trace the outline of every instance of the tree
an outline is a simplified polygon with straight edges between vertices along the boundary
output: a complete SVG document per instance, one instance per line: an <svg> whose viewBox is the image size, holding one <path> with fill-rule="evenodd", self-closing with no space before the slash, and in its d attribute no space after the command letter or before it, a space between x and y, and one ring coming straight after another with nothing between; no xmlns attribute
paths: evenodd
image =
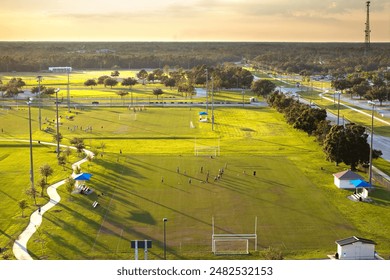
<svg viewBox="0 0 390 280"><path fill-rule="evenodd" d="M63 152L67 159L71 154L72 152L70 148L68 147L66 147L66 148Z"/></svg>
<svg viewBox="0 0 390 280"><path fill-rule="evenodd" d="M119 95L120 96L121 96L122 101L123 101L123 97L129 94L129 92L125 91L118 91L115 93Z"/></svg>
<svg viewBox="0 0 390 280"><path fill-rule="evenodd" d="M176 83L175 79L171 78L164 79L164 82L163 82L166 87L170 87L172 89L176 84Z"/></svg>
<svg viewBox="0 0 390 280"><path fill-rule="evenodd" d="M154 73L149 73L147 77L147 80L152 82L153 84L156 78Z"/></svg>
<svg viewBox="0 0 390 280"><path fill-rule="evenodd" d="M117 85L118 83L119 82L115 79L111 78L106 78L104 81L104 86L107 87L105 86L110 86L112 89L112 87Z"/></svg>
<svg viewBox="0 0 390 280"><path fill-rule="evenodd" d="M97 83L100 84L104 84L104 81L108 78L110 78L110 76L104 75L102 77L101 75L98 79Z"/></svg>
<svg viewBox="0 0 390 280"><path fill-rule="evenodd" d="M39 89L41 93L47 88L43 85L41 85L40 88L40 90L38 86L32 87L31 92L35 94L40 92L39 91Z"/></svg>
<svg viewBox="0 0 390 280"><path fill-rule="evenodd" d="M384 100L385 101L387 98L389 94L389 88L385 86L376 87L374 86L371 90L370 89L365 97L370 100L378 100L380 104L381 107Z"/></svg>
<svg viewBox="0 0 390 280"><path fill-rule="evenodd" d="M264 97L268 95L274 91L276 87L276 85L272 82L270 80L266 80L263 79L259 80L258 80L253 83L252 84L251 90L258 96L260 96L260 95Z"/></svg>
<svg viewBox="0 0 390 280"><path fill-rule="evenodd" d="M92 90L94 88L92 87L97 85L97 81L96 83L95 79L89 79L85 81L84 84L84 85L89 87L90 86Z"/></svg>
<svg viewBox="0 0 390 280"><path fill-rule="evenodd" d="M65 155L61 155L56 159L58 160L58 164L62 166L64 171L65 169L66 161L66 157Z"/></svg>
<svg viewBox="0 0 390 280"><path fill-rule="evenodd" d="M31 187L25 191L26 195L30 196L34 201L35 206L37 204L36 200L36 196L37 192L35 188L33 187Z"/></svg>
<svg viewBox="0 0 390 280"><path fill-rule="evenodd" d="M136 74L138 78L142 80L142 84L145 85L145 80L148 76L148 72L144 69L141 70Z"/></svg>
<svg viewBox="0 0 390 280"><path fill-rule="evenodd" d="M131 77L123 79L122 83L120 84L123 86L129 86L129 88L130 88L136 84L137 84L137 80Z"/></svg>
<svg viewBox="0 0 390 280"><path fill-rule="evenodd" d="M43 197L45 188L49 185L46 182L45 178L41 177L38 181L38 186L41 187L41 197Z"/></svg>
<svg viewBox="0 0 390 280"><path fill-rule="evenodd" d="M120 74L121 73L117 70L116 70L112 72L111 71L111 76L114 77L118 77Z"/></svg>
<svg viewBox="0 0 390 280"><path fill-rule="evenodd" d="M367 164L369 160L370 147L367 141L368 135L365 131L365 127L351 123L344 126L338 126L336 125L332 126L329 132L324 141L324 146L323 148L326 155L327 160L338 163L343 162L347 165L351 165L351 170L356 170L356 166L359 164Z"/></svg>
<svg viewBox="0 0 390 280"><path fill-rule="evenodd" d="M47 88L46 88L42 91L41 92L42 94L49 95L53 95L55 92L55 88L51 87Z"/></svg>
<svg viewBox="0 0 390 280"><path fill-rule="evenodd" d="M21 88L26 85L24 81L20 78L13 78L4 86L2 86L2 91L3 91L5 96L14 96L21 92Z"/></svg>
<svg viewBox="0 0 390 280"><path fill-rule="evenodd" d="M79 154L83 152L83 150L85 147L85 146L84 142L82 138L74 137L70 142L72 145L76 147L77 151Z"/></svg>
<svg viewBox="0 0 390 280"><path fill-rule="evenodd" d="M28 209L28 202L24 199L20 200L18 203L19 207L22 211L22 216L24 219L24 211L27 207Z"/></svg>
<svg viewBox="0 0 390 280"><path fill-rule="evenodd" d="M346 79L342 78L340 79L332 80L331 83L331 85L336 91L339 90L342 92L346 89L351 88L352 86L351 82Z"/></svg>
<svg viewBox="0 0 390 280"><path fill-rule="evenodd" d="M306 132L310 135L316 130L319 122L324 121L325 121L327 114L325 109L321 109L311 108L307 105L302 105L300 111L300 115L295 121L293 125L294 128L300 129Z"/></svg>
<svg viewBox="0 0 390 280"><path fill-rule="evenodd" d="M73 179L75 178L69 177L66 181L66 189L70 195L71 195L73 191L75 186L75 182L77 182Z"/></svg>
<svg viewBox="0 0 390 280"><path fill-rule="evenodd" d="M45 176L45 181L47 185L47 178L52 175L54 171L51 167L50 165L46 164L40 167L40 173L44 178Z"/></svg>
<svg viewBox="0 0 390 280"><path fill-rule="evenodd" d="M365 80L362 81L362 82L358 84L354 84L350 90L351 94L351 98L352 98L352 94L358 95L360 98L366 95L368 95L367 94L371 88L367 81Z"/></svg>
<svg viewBox="0 0 390 280"><path fill-rule="evenodd" d="M164 93L162 89L158 88L154 89L153 88L153 93L156 97L157 95L157 100L160 94L161 95Z"/></svg>

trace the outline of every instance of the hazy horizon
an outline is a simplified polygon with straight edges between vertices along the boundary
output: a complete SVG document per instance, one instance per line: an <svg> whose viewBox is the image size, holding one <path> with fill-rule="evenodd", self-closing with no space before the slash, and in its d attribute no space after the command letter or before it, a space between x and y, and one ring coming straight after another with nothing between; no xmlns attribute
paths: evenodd
<svg viewBox="0 0 390 280"><path fill-rule="evenodd" d="M366 14L366 1L346 0L326 0L316 1L298 0L294 1L280 0L190 0L184 2L176 0L145 0L141 2L124 0L114 0L108 3L103 0L88 1L84 0L41 0L37 3L29 0L2 0L2 8L0 12L0 25L2 29L0 41L38 42L42 41L65 42L232 42L338 42L353 43L364 42ZM370 15L371 42L390 42L390 0L371 0Z"/></svg>

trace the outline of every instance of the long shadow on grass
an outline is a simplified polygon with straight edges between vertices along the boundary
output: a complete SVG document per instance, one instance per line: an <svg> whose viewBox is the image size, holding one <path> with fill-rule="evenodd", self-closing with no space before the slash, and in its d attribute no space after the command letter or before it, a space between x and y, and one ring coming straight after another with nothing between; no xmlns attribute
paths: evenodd
<svg viewBox="0 0 390 280"><path fill-rule="evenodd" d="M121 229L125 231L126 235L131 235L137 237L142 240L151 240L153 243L153 247L155 247L159 248L162 252L163 248L163 243L162 241L142 232L138 231L135 229L129 226L127 227L123 227L123 224L117 225L111 221L107 221L107 223L109 223L113 225L119 229ZM170 254L175 256L179 259L186 260L184 259L187 259L182 256L177 254L175 250L170 246L167 243L167 253L171 253ZM112 232L110 233L129 242L132 241L128 238L123 236L124 235L121 236L113 231L109 231ZM157 254L152 251L154 250L152 250L148 252L148 253L158 258L158 259L162 259L163 257L161 252L161 254Z"/></svg>
<svg viewBox="0 0 390 280"><path fill-rule="evenodd" d="M336 222L332 220L327 220L319 216L314 215L309 212L307 212L292 208L285 205L276 203L272 201L253 196L253 194L249 194L243 191L237 190L237 188L233 188L227 187L221 184L215 184L217 187L229 190L233 192L239 193L241 195L249 197L251 199L257 200L262 202L263 203L267 203L275 206L279 208L281 208L294 212L298 213L304 216L307 216L313 218L317 220L320 220L326 223L330 224L334 224ZM342 223L338 223L337 226L346 226Z"/></svg>

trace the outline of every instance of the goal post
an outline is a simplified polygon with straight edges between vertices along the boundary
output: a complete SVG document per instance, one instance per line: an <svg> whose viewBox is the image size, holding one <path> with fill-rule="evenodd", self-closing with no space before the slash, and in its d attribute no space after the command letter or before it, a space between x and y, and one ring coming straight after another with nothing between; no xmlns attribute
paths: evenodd
<svg viewBox="0 0 390 280"><path fill-rule="evenodd" d="M194 155L197 156L213 156L215 157L220 156L220 143L219 140L217 145L199 145L201 144L197 143L197 140L195 137L194 151Z"/></svg>
<svg viewBox="0 0 390 280"><path fill-rule="evenodd" d="M249 254L249 241L254 239L254 250L257 251L257 216L255 219L255 232L246 234L226 234L220 233L216 234L215 231L214 216L212 219L212 252L216 255L224 255L231 254L229 255Z"/></svg>

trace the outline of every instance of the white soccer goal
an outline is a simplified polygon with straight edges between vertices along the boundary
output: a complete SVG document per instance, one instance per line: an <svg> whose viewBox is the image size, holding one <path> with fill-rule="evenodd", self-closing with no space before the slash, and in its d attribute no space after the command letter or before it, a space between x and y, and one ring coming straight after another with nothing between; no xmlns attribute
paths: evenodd
<svg viewBox="0 0 390 280"><path fill-rule="evenodd" d="M216 234L215 231L214 220L214 216L212 219L212 252L216 255L230 255L249 254L249 246L250 240L254 240L254 250L257 251L257 216L255 219L255 233L251 234Z"/></svg>
<svg viewBox="0 0 390 280"><path fill-rule="evenodd" d="M223 235L214 235L213 238L213 243L212 250L215 255L229 255L233 254L237 255L242 254L249 254L249 238L246 238L246 236L241 236L232 234L229 236Z"/></svg>
<svg viewBox="0 0 390 280"><path fill-rule="evenodd" d="M197 142L195 138L194 152L195 156L206 156L210 157L211 156L215 157L220 156L220 141L218 138L218 144L214 146L205 145L201 145L197 144Z"/></svg>
<svg viewBox="0 0 390 280"><path fill-rule="evenodd" d="M199 146L199 145L195 147L195 156L212 156L217 157L219 154L219 148L214 146Z"/></svg>

